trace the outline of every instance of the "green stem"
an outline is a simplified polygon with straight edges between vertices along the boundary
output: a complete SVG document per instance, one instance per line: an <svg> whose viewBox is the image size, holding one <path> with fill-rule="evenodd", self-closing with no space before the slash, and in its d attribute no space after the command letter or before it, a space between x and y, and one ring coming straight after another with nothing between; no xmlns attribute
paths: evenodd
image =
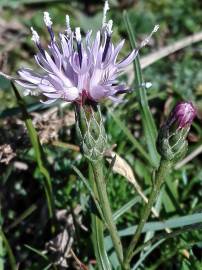
<svg viewBox="0 0 202 270"><path fill-rule="evenodd" d="M146 90L144 86L144 84L140 63L139 56L138 54L134 61L135 85L137 88L137 98L140 108L140 112L144 130L145 135L147 144L148 145L149 155L153 166L157 168L159 164L159 155L156 149L156 143L157 131L153 116L150 110L148 102ZM132 49L137 49L136 39L135 36L134 29L131 24L129 17L126 11L125 10L123 16L128 33Z"/></svg>
<svg viewBox="0 0 202 270"><path fill-rule="evenodd" d="M140 218L140 222L137 228L129 246L126 252L124 263L125 270L126 269L130 269L130 260L131 262L133 256L134 250L138 242L141 235L142 230L150 214L151 210L152 207L158 195L165 178L169 171L172 164L170 161L167 161L162 159L159 166L156 177L156 181L153 185L151 193L147 204L145 204L145 205Z"/></svg>
<svg viewBox="0 0 202 270"><path fill-rule="evenodd" d="M119 261L122 266L123 260L123 252L121 243L115 223L113 221L112 213L107 193L106 185L103 173L103 164L102 160L97 161L91 162L92 167L94 175L94 178L96 185L98 193L99 200L107 226L108 229L111 236L115 251L117 255Z"/></svg>
<svg viewBox="0 0 202 270"><path fill-rule="evenodd" d="M104 225L102 221L96 214L92 212L91 215L91 222L92 234L92 238L94 250L95 255L98 267L98 269L103 270L111 270L111 268L110 264L104 245ZM92 171L92 167L89 166L89 179L92 190L93 190L94 196L98 197L98 194Z"/></svg>

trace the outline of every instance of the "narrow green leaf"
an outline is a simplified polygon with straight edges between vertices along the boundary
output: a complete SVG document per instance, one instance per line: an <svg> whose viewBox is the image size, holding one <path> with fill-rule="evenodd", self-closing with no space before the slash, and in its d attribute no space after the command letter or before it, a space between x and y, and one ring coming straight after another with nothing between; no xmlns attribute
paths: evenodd
<svg viewBox="0 0 202 270"><path fill-rule="evenodd" d="M164 228L168 228L172 229L186 226L195 224L200 223L202 222L202 213L198 213L196 214L188 215L180 217L173 218L165 221L163 222L147 222L144 227L142 233L150 231L158 231L166 229ZM138 227L136 226L130 226L132 227L119 231L119 235L123 237L124 236L126 236L133 235L135 230Z"/></svg>
<svg viewBox="0 0 202 270"><path fill-rule="evenodd" d="M37 206L36 204L33 204L23 212L20 216L16 217L16 218L7 228L6 226L5 232L7 232L11 229L15 227L19 224L23 222L22 221L32 214L35 210L36 212Z"/></svg>
<svg viewBox="0 0 202 270"><path fill-rule="evenodd" d="M152 232L164 230L167 228L171 229L180 228L182 229L188 226L194 226L202 224L202 213L198 213L196 214L188 215L180 217L173 218L163 222L147 222L144 226L142 233L152 231ZM132 226L128 228L119 231L120 238L121 237L122 237L134 235L135 229L136 231L137 226ZM107 251L111 249L112 248L112 244L111 240L109 236L105 237L105 242L107 247Z"/></svg>
<svg viewBox="0 0 202 270"><path fill-rule="evenodd" d="M44 270L48 270L52 267L53 267L53 266L52 262L51 264L49 264L44 268L42 269ZM55 268L53 268L53 269L54 269ZM57 269L57 268L56 267L56 269Z"/></svg>
<svg viewBox="0 0 202 270"><path fill-rule="evenodd" d="M45 155L43 151L43 149L39 140L39 138L35 128L34 127L31 119L27 111L26 106L18 91L13 82L11 82L14 91L18 104L21 109L23 116L28 132L29 137L32 145L34 149L35 156L38 167L45 180L44 183L44 188L46 196L47 202L50 217L51 219L54 215L54 202L53 198L52 185L49 173L46 167L45 166Z"/></svg>
<svg viewBox="0 0 202 270"><path fill-rule="evenodd" d="M4 255L3 240L1 236L0 235L0 270L4 270Z"/></svg>
<svg viewBox="0 0 202 270"><path fill-rule="evenodd" d="M88 181L83 175L76 167L72 165L72 167L73 169L80 178L88 190L94 202L101 217L103 221L104 222L105 222L103 214L100 206L95 194L94 193L88 182Z"/></svg>
<svg viewBox="0 0 202 270"><path fill-rule="evenodd" d="M7 239L5 234L4 233L0 227L0 237L2 240L5 247L5 249L7 253L9 261L10 267L11 270L17 270L17 267L15 258L10 245Z"/></svg>
<svg viewBox="0 0 202 270"><path fill-rule="evenodd" d="M155 236L151 239L140 246L134 251L133 256L134 256L143 250L143 249L159 240L165 240L179 236L183 233L192 232L190 231L197 230L202 230L202 223L196 223L194 224L185 226L170 233L162 233Z"/></svg>
<svg viewBox="0 0 202 270"><path fill-rule="evenodd" d="M24 246L27 248L41 257L45 260L48 261L48 257L44 254L41 252L43 251L41 251L26 244Z"/></svg>
<svg viewBox="0 0 202 270"><path fill-rule="evenodd" d="M119 262L116 254L114 250L110 255L110 261L112 265L112 268L117 270L120 269L120 263Z"/></svg>
<svg viewBox="0 0 202 270"><path fill-rule="evenodd" d="M92 238L94 245L94 251L96 256L98 267L98 269L103 270L111 270L111 268L109 260L105 249L103 235L103 224L102 222L97 216L93 215L94 216L92 219Z"/></svg>
<svg viewBox="0 0 202 270"><path fill-rule="evenodd" d="M109 260L108 255L105 248L104 241L104 225L101 219L96 215L92 212L91 215L91 222L92 234L91 236L93 244L95 256L96 257L97 265L99 270L111 270L111 265ZM96 186L93 175L92 167L89 164L89 180L90 186L92 190L93 194L95 194L96 198L98 196L98 192Z"/></svg>
<svg viewBox="0 0 202 270"><path fill-rule="evenodd" d="M145 253L141 255L139 260L137 262L132 268L132 270L134 270L138 269L138 268L147 257L150 253L162 243L166 240L162 239L160 240L150 247Z"/></svg>
<svg viewBox="0 0 202 270"><path fill-rule="evenodd" d="M137 87L137 96L140 107L140 112L142 117L142 121L144 129L147 144L150 156L151 161L153 165L153 166L158 167L159 161L160 160L159 155L156 149L156 144L157 132L154 120L150 110L149 107L145 88L140 65L139 56L137 56L134 61L135 83L136 89ZM136 41L134 31L132 28L127 12L125 11L123 16L127 29L131 45L131 46L134 50L137 46L136 45Z"/></svg>

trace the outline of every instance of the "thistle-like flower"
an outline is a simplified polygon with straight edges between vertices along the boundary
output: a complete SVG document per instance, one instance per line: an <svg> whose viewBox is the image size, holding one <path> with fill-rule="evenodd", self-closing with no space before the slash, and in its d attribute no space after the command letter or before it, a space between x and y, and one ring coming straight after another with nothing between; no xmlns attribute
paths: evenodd
<svg viewBox="0 0 202 270"><path fill-rule="evenodd" d="M175 107L170 114L165 124L161 127L158 135L157 144L157 148L159 152L164 159L172 161L176 161L184 156L187 150L187 142L186 138L193 121L196 115L196 110L191 102L179 102Z"/></svg>
<svg viewBox="0 0 202 270"><path fill-rule="evenodd" d="M25 94L36 95L40 95L41 101L48 104L58 100L81 103L86 99L98 102L102 99L107 97L113 100L117 100L117 94L126 93L129 89L124 83L118 84L117 78L124 70L136 57L140 48L146 45L149 41L153 33L159 29L156 25L150 35L140 44L139 48L134 50L122 60L117 60L118 55L124 44L124 40L120 41L116 46L112 43L112 20L107 21L106 13L110 9L107 0L104 7L102 26L101 30L96 33L94 41L91 37L92 31L88 31L83 39L79 26L73 31L70 26L69 15L66 16L66 29L65 33L60 33L57 40L52 28L52 21L48 12L44 12L44 21L50 35L50 42L48 46L48 50L44 49L41 43L38 33L31 27L32 39L36 45L38 51L34 58L40 67L42 72L38 73L28 68L23 68L18 71L20 77L15 80L18 84L25 88Z"/></svg>

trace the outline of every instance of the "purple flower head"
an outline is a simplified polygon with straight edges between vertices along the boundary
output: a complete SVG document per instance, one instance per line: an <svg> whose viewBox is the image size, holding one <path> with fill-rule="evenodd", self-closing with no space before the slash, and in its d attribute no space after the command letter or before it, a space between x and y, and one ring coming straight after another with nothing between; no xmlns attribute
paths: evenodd
<svg viewBox="0 0 202 270"><path fill-rule="evenodd" d="M185 127L190 127L196 115L196 109L193 105L192 102L179 102L172 111L171 116L168 120L168 124L173 124L171 123L176 122L179 130Z"/></svg>
<svg viewBox="0 0 202 270"><path fill-rule="evenodd" d="M57 40L55 36L52 27L52 22L48 12L44 12L44 21L50 35L50 42L47 49L44 49L40 41L40 37L35 30L31 27L32 35L32 39L36 45L38 51L34 58L42 71L39 73L27 68L23 68L18 71L20 78L15 80L18 84L25 88L25 94L40 95L42 98L41 102L49 104L57 100L63 100L69 102L76 102L81 103L87 99L97 102L104 98L108 97L112 100L117 100L117 94L125 93L129 90L125 84L118 84L117 78L124 70L136 57L140 48L146 45L149 41L153 33L159 29L156 25L150 35L140 44L139 48L134 50L122 60L117 60L118 55L124 44L124 40L120 41L117 45L114 45L111 39L113 30L112 29L113 22L110 19L107 23L106 15L109 8L107 0L104 7L103 20L101 30L96 33L94 41L91 36L92 31L88 31L86 35L82 38L79 26L73 31L70 26L69 16L66 16L66 29L65 33L60 33Z"/></svg>

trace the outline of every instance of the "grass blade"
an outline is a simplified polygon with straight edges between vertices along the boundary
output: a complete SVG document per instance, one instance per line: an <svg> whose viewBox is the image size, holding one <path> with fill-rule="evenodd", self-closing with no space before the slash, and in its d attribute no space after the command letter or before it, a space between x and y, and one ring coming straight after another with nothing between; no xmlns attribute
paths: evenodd
<svg viewBox="0 0 202 270"><path fill-rule="evenodd" d="M141 255L139 260L137 262L133 267L132 270L134 270L138 269L138 268L141 264L152 251L156 248L162 243L166 240L162 239L160 240L150 247L145 253Z"/></svg>
<svg viewBox="0 0 202 270"><path fill-rule="evenodd" d="M3 270L4 270L4 255L3 240L1 236L0 237L0 269Z"/></svg>
<svg viewBox="0 0 202 270"><path fill-rule="evenodd" d="M98 201L97 200L97 192L94 180L92 176L91 175L91 169L89 175L90 183L89 185L88 181L78 169L74 166L72 166L73 169L80 178L88 190L96 206L102 220L94 213L93 212L91 213L92 227L92 240L95 254L99 270L111 270L110 262L105 249L104 242L104 238L103 234L105 221L103 214Z"/></svg>
<svg viewBox="0 0 202 270"><path fill-rule="evenodd" d="M44 254L43 253L43 252L30 246L26 244L24 246L28 249L30 250L41 257L45 260L48 261L49 260L47 256Z"/></svg>
<svg viewBox="0 0 202 270"><path fill-rule="evenodd" d="M45 155L43 151L38 135L34 127L31 119L26 109L26 106L18 91L13 82L11 82L14 91L18 104L22 111L23 116L28 132L29 137L32 145L34 149L35 157L38 167L41 173L44 177L44 188L46 196L49 213L50 218L53 218L54 214L54 202L53 197L52 186L50 176L48 171L46 167L45 166Z"/></svg>
<svg viewBox="0 0 202 270"><path fill-rule="evenodd" d="M111 270L111 268L108 256L107 255L104 244L103 231L103 224L101 220L96 216L94 214L94 216L92 219L92 239L94 247L94 251L96 256L98 267L101 270Z"/></svg>
<svg viewBox="0 0 202 270"><path fill-rule="evenodd" d="M74 166L72 166L73 169L80 178L88 190L94 202L101 217L104 223L105 223L105 222L102 211L101 209L98 201L95 194L94 193L87 180L79 170Z"/></svg>
<svg viewBox="0 0 202 270"><path fill-rule="evenodd" d="M16 263L15 258L10 245L4 233L0 227L0 237L2 240L5 247L5 249L7 252L8 257L9 261L10 267L11 270L17 270L17 266Z"/></svg>
<svg viewBox="0 0 202 270"><path fill-rule="evenodd" d="M193 225L202 222L202 213L198 213L196 214L188 215L180 217L173 218L165 221L163 222L147 222L144 227L142 233L150 231L158 231L166 229L164 228L168 228L172 229L187 226ZM133 235L135 230L137 226L130 226L132 227L119 231L119 235L123 237L124 236L126 236Z"/></svg>
<svg viewBox="0 0 202 270"><path fill-rule="evenodd" d="M7 232L23 222L23 220L30 216L33 212L37 210L37 205L35 204L33 204L23 212L20 216L16 217L16 219L10 224L6 227L4 231L7 233Z"/></svg>
<svg viewBox="0 0 202 270"><path fill-rule="evenodd" d="M171 229L180 228L182 231L185 227L185 231L188 226L190 231L192 229L191 225L192 226L194 231L194 226L202 226L202 213L198 213L196 214L188 215L180 217L173 218L162 222L147 222L144 227L142 231L142 233L159 231L164 230L168 228ZM134 235L135 229L136 231L137 226L131 226L131 227L119 231L119 235L120 237L124 237ZM105 241L107 244L107 250L110 250L112 247L112 243L110 242L110 238L108 235L106 238L105 236ZM166 235L170 235L173 233L166 233ZM145 243L150 243L150 240ZM156 237L152 238L153 239Z"/></svg>
<svg viewBox="0 0 202 270"><path fill-rule="evenodd" d="M91 213L91 222L92 234L91 236L93 244L95 256L97 261L98 269L101 270L111 270L111 267L107 252L106 251L104 243L104 225L100 218L98 218L98 216L93 213ZM90 185L92 189L93 193L97 198L97 190L93 175L92 167L90 165L89 167L89 177Z"/></svg>
<svg viewBox="0 0 202 270"><path fill-rule="evenodd" d="M169 233L162 233L154 237L137 248L134 252L133 256L134 256L138 253L145 249L148 246L154 243L159 240L166 240L172 238L172 239L176 237L181 235L183 233L192 232L190 231L197 230L202 230L202 223L196 223L192 225L188 225L183 227L168 234Z"/></svg>
<svg viewBox="0 0 202 270"><path fill-rule="evenodd" d="M44 268L42 269L45 270L49 270L52 266L53 268L53 264L51 264L53 263L49 264Z"/></svg>
<svg viewBox="0 0 202 270"><path fill-rule="evenodd" d="M156 142L157 132L155 124L153 117L149 108L146 92L143 82L142 74L140 64L139 56L138 55L134 61L135 82L135 86L138 86L136 92L137 92L137 96L140 107L140 112L142 117L142 121L144 129L147 144L150 156L153 166L158 167L159 161L159 156L156 149ZM136 41L133 29L132 28L127 12L125 10L124 15L123 15L132 48L135 49L136 47Z"/></svg>

